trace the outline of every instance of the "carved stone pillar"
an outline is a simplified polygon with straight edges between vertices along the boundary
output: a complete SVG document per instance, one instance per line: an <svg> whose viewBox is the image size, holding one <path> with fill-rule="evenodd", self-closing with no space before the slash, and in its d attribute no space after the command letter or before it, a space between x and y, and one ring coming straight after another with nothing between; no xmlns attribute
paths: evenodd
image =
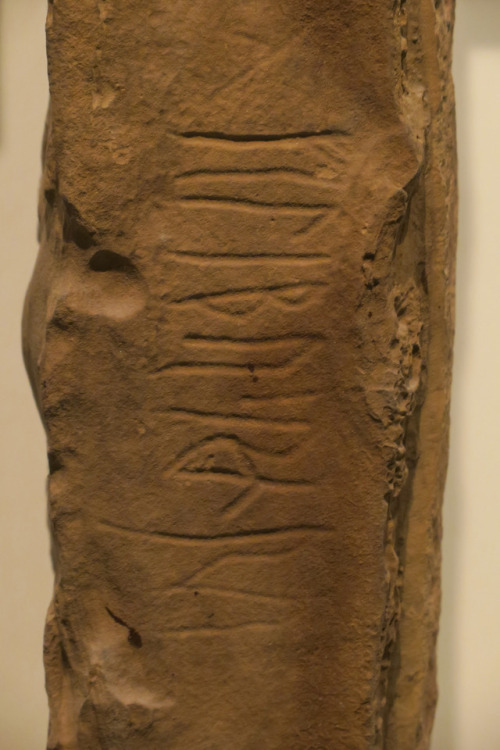
<svg viewBox="0 0 500 750"><path fill-rule="evenodd" d="M25 308L25 357L49 440L49 500L56 582L46 633L45 655L51 711L49 750L422 750L428 746L435 700L434 652L438 621L440 509L446 466L452 323L455 214L455 152L450 53L454 0L51 0L47 24L51 105L46 132L40 208L40 254Z"/></svg>

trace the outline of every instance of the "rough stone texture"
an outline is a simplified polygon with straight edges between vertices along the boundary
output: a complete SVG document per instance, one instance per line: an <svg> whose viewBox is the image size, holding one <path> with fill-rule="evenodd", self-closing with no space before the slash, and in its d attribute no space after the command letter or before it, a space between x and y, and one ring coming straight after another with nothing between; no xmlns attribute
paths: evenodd
<svg viewBox="0 0 500 750"><path fill-rule="evenodd" d="M47 621L45 653L50 710L49 750L422 750L428 746L436 695L434 654L439 607L440 506L446 467L452 324L455 215L455 150L450 54L454 0L51 0L47 24L51 92L40 203L41 248L24 315L26 360L49 441L49 507L57 585Z"/></svg>

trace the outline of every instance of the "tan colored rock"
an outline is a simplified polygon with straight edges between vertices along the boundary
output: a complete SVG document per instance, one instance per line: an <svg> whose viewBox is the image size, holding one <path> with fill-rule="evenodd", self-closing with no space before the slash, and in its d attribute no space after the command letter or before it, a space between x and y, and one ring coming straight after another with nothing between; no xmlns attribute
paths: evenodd
<svg viewBox="0 0 500 750"><path fill-rule="evenodd" d="M428 746L436 694L434 657L439 605L440 508L446 465L452 322L455 221L455 150L450 55L453 0L148 0L52 0L49 6L48 40L51 99L44 150L40 254L24 313L26 359L49 441L49 503L57 585L47 621L45 655L51 711L49 750L422 750Z"/></svg>

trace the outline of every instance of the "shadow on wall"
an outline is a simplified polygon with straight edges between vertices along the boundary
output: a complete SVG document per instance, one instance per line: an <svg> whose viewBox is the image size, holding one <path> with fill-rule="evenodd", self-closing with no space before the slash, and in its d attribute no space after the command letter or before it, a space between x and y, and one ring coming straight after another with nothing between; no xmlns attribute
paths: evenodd
<svg viewBox="0 0 500 750"><path fill-rule="evenodd" d="M43 624L53 585L46 518L45 478L46 474L45 439L22 363L20 336L20 323L24 297L34 264L37 248L36 233L37 193L40 176L40 155L44 116L47 108L47 89L44 28L47 0L0 0L0 339L1 353L0 376L0 583L0 629L2 646L0 650L0 750L23 750L46 747L47 701L45 696L42 657Z"/></svg>
<svg viewBox="0 0 500 750"><path fill-rule="evenodd" d="M472 600L470 587L464 581L464 573L474 553L482 558L483 550L470 548L471 535L467 528L471 507L483 501L479 485L471 492L471 474L478 474L478 466L468 448L473 441L487 443L491 438L486 431L475 432L470 419L471 407L479 410L477 394L471 393L470 364L477 351L472 352L477 324L470 323L477 314L477 289L473 288L472 279L477 276L478 254L484 252L480 245L475 184L485 179L475 159L477 128L471 114L476 118L484 117L484 111L474 111L477 105L475 83L472 72L478 54L495 49L500 50L500 2L496 0L456 0L457 8L454 54L454 74L456 86L460 200L457 275L457 307L454 376L452 400L450 461L443 517L443 589L442 612L438 650L438 666L439 700L431 750L471 750L471 735L476 737L473 750L495 750L500 747L500 730L498 716L490 716L492 724L485 732L482 739L475 733L482 721L466 698L474 688L467 681L467 669L462 668L476 646L466 637L470 630L463 624L464 612L470 617L485 618L483 606L489 596L495 596L495 592L488 592L486 583L477 580L477 599ZM477 680L482 681L481 664L477 663ZM484 524L488 524L487 505L484 509ZM499 218L490 215L491 228ZM498 148L498 141L482 147ZM489 744L496 730L496 744ZM488 735L488 744L481 744ZM490 223L485 230L490 233Z"/></svg>

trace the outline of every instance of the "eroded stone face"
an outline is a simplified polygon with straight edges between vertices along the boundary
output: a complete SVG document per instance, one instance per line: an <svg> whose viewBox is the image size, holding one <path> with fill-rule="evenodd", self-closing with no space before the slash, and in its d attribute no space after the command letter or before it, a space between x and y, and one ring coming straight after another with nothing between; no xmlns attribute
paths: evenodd
<svg viewBox="0 0 500 750"><path fill-rule="evenodd" d="M51 94L41 198L41 250L24 313L26 358L49 440L49 502L57 585L46 628L46 669L51 712L49 748L143 750L164 747L212 750L309 750L313 748L427 748L434 701L432 658L437 624L439 508L446 462L446 428L450 359L454 196L453 103L449 69L452 4L369 2L228 1L164 2L54 0L49 6L48 29Z"/></svg>

